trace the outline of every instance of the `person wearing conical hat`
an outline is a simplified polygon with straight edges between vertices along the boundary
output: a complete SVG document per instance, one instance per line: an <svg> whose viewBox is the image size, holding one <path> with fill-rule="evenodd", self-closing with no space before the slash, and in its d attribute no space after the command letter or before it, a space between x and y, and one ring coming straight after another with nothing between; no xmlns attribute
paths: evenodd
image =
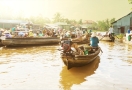
<svg viewBox="0 0 132 90"><path fill-rule="evenodd" d="M99 40L97 36L96 38L97 35L96 32L93 32L90 39L90 45L93 47L98 47Z"/></svg>
<svg viewBox="0 0 132 90"><path fill-rule="evenodd" d="M8 30L6 30L5 29L4 34L6 38L11 38L12 36Z"/></svg>

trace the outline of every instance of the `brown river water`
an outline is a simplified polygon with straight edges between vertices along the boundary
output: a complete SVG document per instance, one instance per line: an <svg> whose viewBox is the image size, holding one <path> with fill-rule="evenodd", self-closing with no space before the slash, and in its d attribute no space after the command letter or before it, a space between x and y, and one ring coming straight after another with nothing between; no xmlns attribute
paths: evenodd
<svg viewBox="0 0 132 90"><path fill-rule="evenodd" d="M94 61L87 65L83 67L73 68L69 70L68 71L66 67L63 63L60 57L60 51L58 51L59 45L47 46L41 46L23 47L19 47L15 48L15 47L10 48L6 47L0 47L0 90L132 90L132 46L119 42L111 42L101 41L99 45L102 49L103 53L100 53L99 57Z"/></svg>

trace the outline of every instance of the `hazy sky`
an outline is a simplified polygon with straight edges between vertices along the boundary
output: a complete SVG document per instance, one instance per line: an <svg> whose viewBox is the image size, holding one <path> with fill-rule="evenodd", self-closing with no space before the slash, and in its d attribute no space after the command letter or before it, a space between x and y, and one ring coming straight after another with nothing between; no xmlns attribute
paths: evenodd
<svg viewBox="0 0 132 90"><path fill-rule="evenodd" d="M131 12L132 4L131 6L128 2L128 0L0 0L0 5L11 8L15 13L16 14L20 13L22 10L24 16L28 17L32 15L32 16L36 16L40 14L44 16L44 17L53 18L54 14L58 12L65 18L78 20L80 19L87 20L91 20L95 21L109 19L115 18L118 19L122 17L130 12Z"/></svg>

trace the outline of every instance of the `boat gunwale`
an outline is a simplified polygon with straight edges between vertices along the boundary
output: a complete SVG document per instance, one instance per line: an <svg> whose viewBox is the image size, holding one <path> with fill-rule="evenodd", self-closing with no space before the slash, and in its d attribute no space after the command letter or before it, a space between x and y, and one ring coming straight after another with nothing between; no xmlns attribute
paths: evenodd
<svg viewBox="0 0 132 90"><path fill-rule="evenodd" d="M100 53L101 50L99 46L98 50L93 53L86 55L75 55L75 59L77 57L85 57L94 56Z"/></svg>
<svg viewBox="0 0 132 90"><path fill-rule="evenodd" d="M13 38L15 37L11 38L5 38L5 40L8 39L61 39L58 37L21 37L23 38L19 37Z"/></svg>

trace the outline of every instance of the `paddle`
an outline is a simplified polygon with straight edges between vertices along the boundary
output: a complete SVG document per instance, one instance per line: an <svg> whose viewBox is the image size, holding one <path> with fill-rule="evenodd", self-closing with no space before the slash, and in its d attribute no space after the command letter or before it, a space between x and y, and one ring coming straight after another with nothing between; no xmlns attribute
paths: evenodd
<svg viewBox="0 0 132 90"><path fill-rule="evenodd" d="M99 47L102 53L103 53L102 49Z"/></svg>
<svg viewBox="0 0 132 90"><path fill-rule="evenodd" d="M104 38L104 34L101 39L99 41L103 39Z"/></svg>
<svg viewBox="0 0 132 90"><path fill-rule="evenodd" d="M102 49L100 48L102 53L103 53Z"/></svg>
<svg viewBox="0 0 132 90"><path fill-rule="evenodd" d="M115 35L119 40L121 38L119 38Z"/></svg>
<svg viewBox="0 0 132 90"><path fill-rule="evenodd" d="M108 30L105 35L103 35L101 39L99 41L103 39L108 33Z"/></svg>

